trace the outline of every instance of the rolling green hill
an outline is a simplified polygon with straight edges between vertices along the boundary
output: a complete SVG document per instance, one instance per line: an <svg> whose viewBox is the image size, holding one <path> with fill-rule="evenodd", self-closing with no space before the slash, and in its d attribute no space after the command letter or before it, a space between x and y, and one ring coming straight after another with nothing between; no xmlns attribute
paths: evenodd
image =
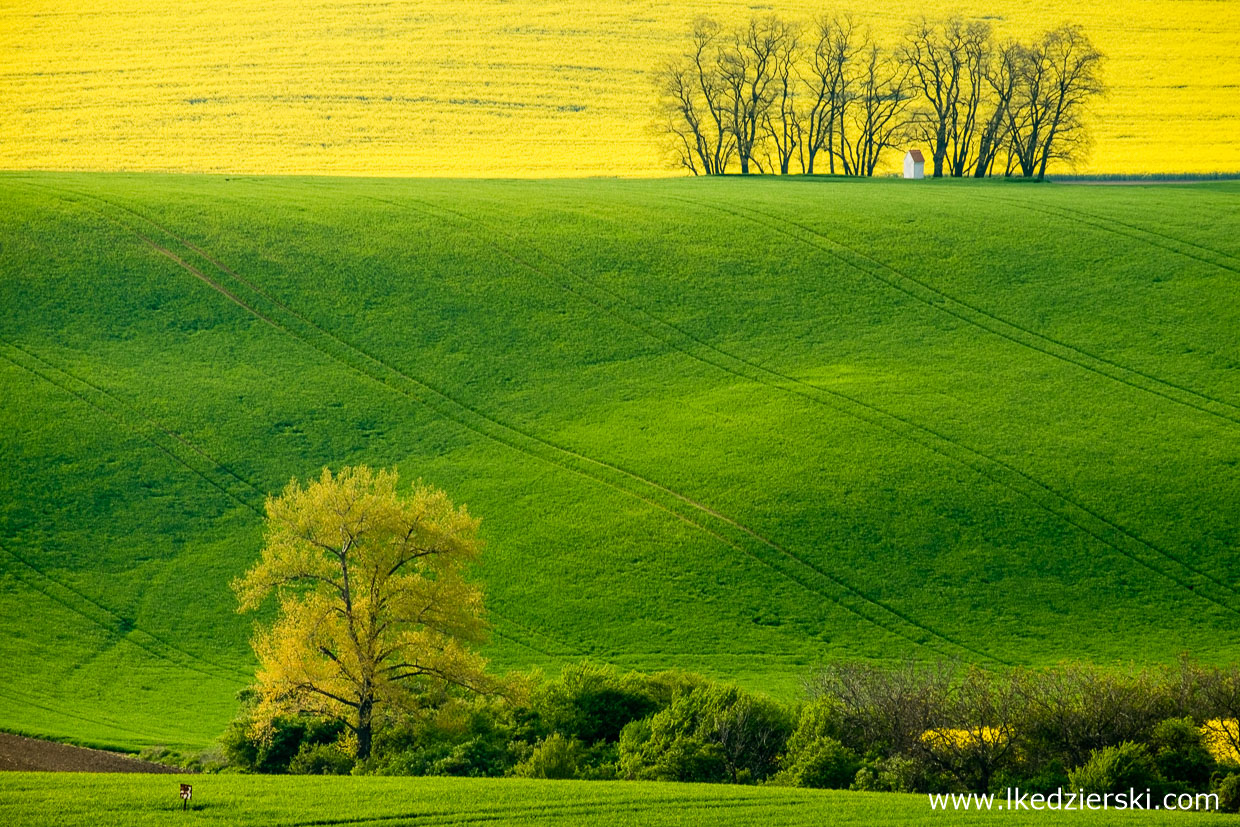
<svg viewBox="0 0 1240 827"><path fill-rule="evenodd" d="M226 585L258 554L263 496L328 465L367 463L428 480L483 518L485 578L495 631L488 653L499 668L547 668L586 657L636 668L685 667L787 695L811 663L830 658L950 657L986 664L1166 662L1185 649L1205 659L1240 658L1240 185L1028 187L1002 183L802 180L420 181L10 173L0 178L0 559L0 728L105 745L202 747L222 730L251 671L249 629Z"/></svg>

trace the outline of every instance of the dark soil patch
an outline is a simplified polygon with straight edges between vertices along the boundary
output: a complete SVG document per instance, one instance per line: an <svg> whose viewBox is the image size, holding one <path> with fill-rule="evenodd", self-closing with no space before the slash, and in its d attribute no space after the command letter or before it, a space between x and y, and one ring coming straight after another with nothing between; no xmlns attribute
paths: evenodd
<svg viewBox="0 0 1240 827"><path fill-rule="evenodd" d="M0 733L0 771L120 772L139 773L184 773L181 769L145 761L119 753L79 747L4 733Z"/></svg>

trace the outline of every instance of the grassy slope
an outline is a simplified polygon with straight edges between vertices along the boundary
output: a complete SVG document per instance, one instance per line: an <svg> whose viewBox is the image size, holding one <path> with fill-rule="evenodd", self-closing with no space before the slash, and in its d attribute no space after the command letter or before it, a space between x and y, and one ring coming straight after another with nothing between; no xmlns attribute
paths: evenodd
<svg viewBox="0 0 1240 827"><path fill-rule="evenodd" d="M106 745L204 744L220 730L247 675L249 619L235 615L227 584L257 553L262 495L331 463L389 464L441 486L482 516L489 545L484 570L497 629L491 653L500 666L544 666L587 656L645 669L681 665L784 693L811 662L832 657L953 656L984 663L1156 662L1187 649L1207 658L1237 658L1240 363L1236 346L1240 286L1240 186L1087 187L789 180L470 182L10 174L0 179L0 455L7 459L0 480L0 727Z"/></svg>
<svg viewBox="0 0 1240 827"><path fill-rule="evenodd" d="M242 825L392 823L441 824L545 824L780 825L961 824L988 823L998 817L1007 825L1079 824L1129 824L1135 816L1145 825L1234 823L1234 818L1215 814L1156 812L1032 812L947 813L932 811L926 796L687 784L424 778L279 778L227 775L187 778L194 785L195 824ZM12 827L39 824L165 824L179 808L178 779L151 775L83 775L7 773L0 775L0 816Z"/></svg>

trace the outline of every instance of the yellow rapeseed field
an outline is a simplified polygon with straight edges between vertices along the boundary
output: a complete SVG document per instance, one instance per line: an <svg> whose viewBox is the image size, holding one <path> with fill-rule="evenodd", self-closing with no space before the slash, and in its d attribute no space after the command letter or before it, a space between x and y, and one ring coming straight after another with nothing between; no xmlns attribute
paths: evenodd
<svg viewBox="0 0 1240 827"><path fill-rule="evenodd" d="M650 134L651 67L679 49L688 23L699 12L734 22L756 7L742 2L663 3L652 0L392 0L205 0L196 4L129 0L4 0L0 5L0 168L514 176L668 174L657 143ZM1003 34L1025 36L1065 21L1080 22L1110 59L1106 71L1112 94L1098 109L1095 149L1083 172L1208 172L1240 169L1240 2L1212 0L964 0L956 7L896 0L874 9L863 0L785 1L760 7L802 19L825 11L854 13L870 21L878 35L894 39L916 15L956 12L990 18Z"/></svg>

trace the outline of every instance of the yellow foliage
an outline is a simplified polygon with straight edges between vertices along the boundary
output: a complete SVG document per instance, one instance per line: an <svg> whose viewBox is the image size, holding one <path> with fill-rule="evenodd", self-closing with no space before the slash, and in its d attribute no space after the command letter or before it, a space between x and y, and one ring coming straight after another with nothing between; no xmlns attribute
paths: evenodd
<svg viewBox="0 0 1240 827"><path fill-rule="evenodd" d="M1201 729L1205 746L1217 761L1240 766L1240 723L1235 719L1213 719L1206 722Z"/></svg>
<svg viewBox="0 0 1240 827"><path fill-rule="evenodd" d="M998 746L1006 742L1007 736L1000 730L990 727L972 729L950 728L943 728L928 730L921 735L921 741L933 748L949 748L960 750L975 746Z"/></svg>
<svg viewBox="0 0 1240 827"><path fill-rule="evenodd" d="M662 151L649 132L653 67L680 50L691 18L704 12L730 24L752 13L751 3L705 0L683 4L635 0L427 0L414 4L346 0L172 3L138 0L101 4L67 0L33 0L0 8L0 168L515 176L667 174ZM1098 105L1095 148L1086 172L1237 170L1234 128L1240 108L1234 85L1240 74L1240 4L1207 0L1103 0L1097 3L964 0L943 11L985 16L1002 35L1026 38L1063 22L1079 22L1106 55L1110 96ZM790 18L849 11L870 22L879 37L891 43L917 16L937 11L913 0L894 0L878 9L863 0L785 0L768 8Z"/></svg>
<svg viewBox="0 0 1240 827"><path fill-rule="evenodd" d="M355 732L347 731L338 738L334 746L341 752L346 755L355 755L357 750L357 736Z"/></svg>
<svg viewBox="0 0 1240 827"><path fill-rule="evenodd" d="M420 691L449 684L484 690L494 686L484 673L485 662L467 645L484 639L482 592L464 577L465 568L479 556L478 521L450 502L444 493L417 483L407 497L398 496L396 473L346 467L335 477L326 468L320 478L302 487L293 480L279 498L268 498L265 544L259 562L233 584L243 611L255 609L273 592L280 607L273 623L258 628L252 643L259 662L256 726L266 727L277 715L304 711L347 721L356 737L359 758L369 753L371 726L377 706L417 706Z"/></svg>

